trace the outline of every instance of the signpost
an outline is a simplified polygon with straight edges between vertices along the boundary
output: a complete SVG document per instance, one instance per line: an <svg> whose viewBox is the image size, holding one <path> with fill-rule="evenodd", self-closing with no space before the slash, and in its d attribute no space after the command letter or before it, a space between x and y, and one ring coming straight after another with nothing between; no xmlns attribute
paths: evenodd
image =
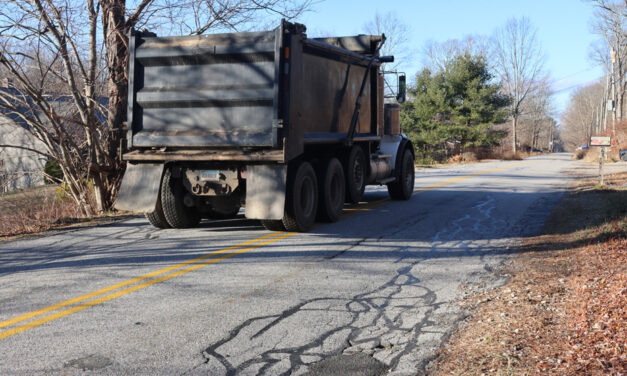
<svg viewBox="0 0 627 376"><path fill-rule="evenodd" d="M600 147L611 146L611 137L597 136L592 136L590 140L590 146L598 146Z"/></svg>
<svg viewBox="0 0 627 376"><path fill-rule="evenodd" d="M605 158L606 146L611 146L611 137L599 136L593 136L590 140L590 146L601 147L599 162L599 167L600 185L604 184L603 164Z"/></svg>

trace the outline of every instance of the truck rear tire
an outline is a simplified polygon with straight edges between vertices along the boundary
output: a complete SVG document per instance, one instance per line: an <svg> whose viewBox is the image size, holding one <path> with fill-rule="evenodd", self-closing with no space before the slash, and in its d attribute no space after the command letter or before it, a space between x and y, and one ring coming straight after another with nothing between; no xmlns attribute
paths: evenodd
<svg viewBox="0 0 627 376"><path fill-rule="evenodd" d="M284 225L283 224L282 220L261 220L261 222L264 227L265 228L270 231L284 231L286 230Z"/></svg>
<svg viewBox="0 0 627 376"><path fill-rule="evenodd" d="M334 222L338 220L342 212L345 199L345 177L342 165L337 158L332 158L324 162L318 172L319 193L318 218L323 221Z"/></svg>
<svg viewBox="0 0 627 376"><path fill-rule="evenodd" d="M157 201L156 206L154 211L150 213L145 213L145 216L148 220L151 225L155 227L160 229L164 229L171 228L166 219L161 205L161 198L157 196Z"/></svg>
<svg viewBox="0 0 627 376"><path fill-rule="evenodd" d="M287 231L294 232L304 232L310 229L315 222L318 205L318 187L316 175L312 166L309 162L303 161L292 171L288 171L288 178L286 194L286 203L284 216L282 221Z"/></svg>
<svg viewBox="0 0 627 376"><path fill-rule="evenodd" d="M181 179L177 179L173 177L170 168L166 168L163 177L161 187L161 202L165 219L170 226L174 228L188 228L195 227L200 222L201 216L199 212L194 208L186 206L183 201L185 190Z"/></svg>
<svg viewBox="0 0 627 376"><path fill-rule="evenodd" d="M400 170L398 175L396 181L387 185L389 194L392 199L399 200L409 200L413 194L415 177L414 158L412 153L409 149L405 149L402 158L400 166Z"/></svg>
<svg viewBox="0 0 627 376"><path fill-rule="evenodd" d="M363 150L360 146L354 145L350 151L347 159L345 171L346 175L346 202L351 203L358 203L362 198L364 190L365 190L367 169L365 155Z"/></svg>

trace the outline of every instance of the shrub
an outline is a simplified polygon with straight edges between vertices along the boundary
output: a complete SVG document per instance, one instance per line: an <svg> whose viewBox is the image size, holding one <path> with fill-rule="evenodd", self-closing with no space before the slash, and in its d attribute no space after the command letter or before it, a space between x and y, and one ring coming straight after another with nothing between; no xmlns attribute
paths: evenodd
<svg viewBox="0 0 627 376"><path fill-rule="evenodd" d="M576 150L573 155L573 158L579 160L583 159L586 154L587 151L584 149L578 149L580 150Z"/></svg>
<svg viewBox="0 0 627 376"><path fill-rule="evenodd" d="M45 175L44 180L46 184L56 184L63 180L63 173L58 162L58 161L51 159L46 162L44 169Z"/></svg>

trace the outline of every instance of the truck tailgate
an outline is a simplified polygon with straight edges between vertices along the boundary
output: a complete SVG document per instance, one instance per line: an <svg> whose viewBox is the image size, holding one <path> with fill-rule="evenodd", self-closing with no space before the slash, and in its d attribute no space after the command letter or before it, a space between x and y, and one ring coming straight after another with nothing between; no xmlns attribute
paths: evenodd
<svg viewBox="0 0 627 376"><path fill-rule="evenodd" d="M187 148L248 146L277 147L276 129L272 126L277 118L278 98L279 43L276 30L267 32L219 34L203 36L175 37L144 37L140 34L131 37L129 104L129 147L178 147Z"/></svg>

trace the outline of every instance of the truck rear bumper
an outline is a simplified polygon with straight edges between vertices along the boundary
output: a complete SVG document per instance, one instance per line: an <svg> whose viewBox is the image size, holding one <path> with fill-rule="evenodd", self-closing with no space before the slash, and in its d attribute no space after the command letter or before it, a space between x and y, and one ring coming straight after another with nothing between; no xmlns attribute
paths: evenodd
<svg viewBox="0 0 627 376"><path fill-rule="evenodd" d="M233 150L176 150L172 151L150 150L136 150L123 155L123 159L127 161L138 162L174 162L178 161L183 162L208 162L215 161L226 162L230 161L241 162L272 162L285 163L284 153L283 150L263 150L255 151Z"/></svg>

